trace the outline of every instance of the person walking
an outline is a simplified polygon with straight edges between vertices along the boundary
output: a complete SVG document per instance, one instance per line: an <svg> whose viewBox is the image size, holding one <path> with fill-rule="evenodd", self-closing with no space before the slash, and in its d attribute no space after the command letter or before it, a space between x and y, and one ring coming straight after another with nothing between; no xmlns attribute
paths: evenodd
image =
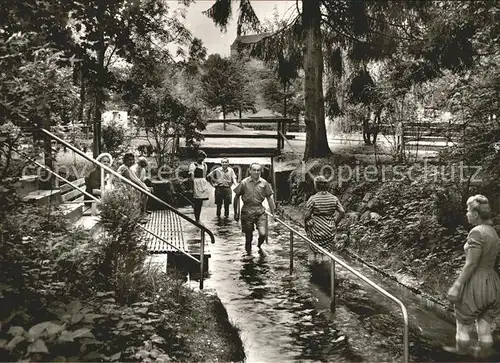
<svg viewBox="0 0 500 363"><path fill-rule="evenodd" d="M447 351L463 355L470 352L470 333L476 323L478 346L474 353L482 358L494 354L493 347L492 322L500 313L500 278L494 268L499 246L499 238L495 230L492 226L491 209L488 199L482 195L474 195L467 200L467 220L474 226L469 233L464 248L466 259L465 264L458 277L447 292L448 299L454 303L456 322L456 347L444 347Z"/></svg>
<svg viewBox="0 0 500 363"><path fill-rule="evenodd" d="M198 150L197 155L197 160L189 165L189 172L193 185L193 204L195 219L198 223L200 221L201 209L202 209L203 201L209 199L209 193L207 177L207 165L204 161L206 157L206 153L202 150Z"/></svg>
<svg viewBox="0 0 500 363"><path fill-rule="evenodd" d="M117 173L135 183L141 187L147 190L147 186L132 172L130 168L134 165L135 161L135 156L131 153L125 153L123 157L123 162L117 170ZM132 188L132 187L125 183L120 179L115 177L114 182L117 187L124 187L124 186ZM142 194L142 193L138 191L136 192Z"/></svg>
<svg viewBox="0 0 500 363"><path fill-rule="evenodd" d="M221 217L222 204L224 206L224 214L225 218L229 218L229 211L232 200L232 186L237 184L237 178L233 168L229 167L229 160L226 158L222 158L221 162L221 166L210 172L207 178L211 184L215 189L215 196L216 212L217 218Z"/></svg>
<svg viewBox="0 0 500 363"><path fill-rule="evenodd" d="M243 202L243 206L241 209L241 228L245 235L245 248L247 253L251 253L254 226L257 227L259 237L257 247L260 249L267 235L265 208L262 204L266 199L270 208L270 212L274 217L275 205L273 198L273 191L271 186L266 180L261 177L262 165L253 162L250 166L250 176L242 180L234 190L235 195L234 204L234 218L237 222L240 217L240 196Z"/></svg>
<svg viewBox="0 0 500 363"><path fill-rule="evenodd" d="M323 248L330 252L333 250L333 246L336 230L336 226L345 215L345 211L338 198L332 194L328 192L328 183L325 177L321 176L317 176L314 180L314 186L317 192L309 198L306 204L306 209L304 217L305 229L308 236L311 240ZM313 247L312 251L316 251ZM337 211L337 217L335 214Z"/></svg>

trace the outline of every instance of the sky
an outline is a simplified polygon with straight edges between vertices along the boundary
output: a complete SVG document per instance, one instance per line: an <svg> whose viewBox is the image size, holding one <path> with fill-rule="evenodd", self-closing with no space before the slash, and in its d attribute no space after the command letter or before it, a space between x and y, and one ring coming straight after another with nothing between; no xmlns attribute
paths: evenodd
<svg viewBox="0 0 500 363"><path fill-rule="evenodd" d="M201 12L210 8L215 0L199 0L187 7L186 27L192 32L193 36L201 39L209 54L218 53L227 57L230 53L230 46L236 37L236 26L238 14L239 1L234 0L232 18L227 28L227 32L225 33L215 26L212 20ZM295 12L295 0L291 1L285 0L276 1L266 0L253 0L251 3L257 16L262 23L266 19L272 21L275 8L278 12L278 14L286 19ZM180 9L185 8L183 4L178 4L176 0L168 4L174 9Z"/></svg>

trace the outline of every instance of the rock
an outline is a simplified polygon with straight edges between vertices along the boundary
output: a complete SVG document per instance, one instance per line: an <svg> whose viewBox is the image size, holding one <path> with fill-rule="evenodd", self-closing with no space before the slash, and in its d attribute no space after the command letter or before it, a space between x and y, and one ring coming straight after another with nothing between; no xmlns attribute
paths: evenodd
<svg viewBox="0 0 500 363"><path fill-rule="evenodd" d="M381 207L381 201L377 198L372 198L367 204L367 208L370 210L376 210Z"/></svg>
<svg viewBox="0 0 500 363"><path fill-rule="evenodd" d="M360 217L360 213L358 212L352 211L347 213L345 218L347 218L353 223L358 221Z"/></svg>
<svg viewBox="0 0 500 363"><path fill-rule="evenodd" d="M350 226L354 224L359 220L360 214L361 213L353 211L347 213L344 218L340 221L337 229L340 230L348 230Z"/></svg>
<svg viewBox="0 0 500 363"><path fill-rule="evenodd" d="M364 212L361 217L360 220L365 223L371 221L378 221L381 217L381 215L375 212L372 212L368 210Z"/></svg>
<svg viewBox="0 0 500 363"><path fill-rule="evenodd" d="M367 210L368 211L366 211L361 215L360 220L362 222L366 222L370 220L370 214L371 212Z"/></svg>
<svg viewBox="0 0 500 363"><path fill-rule="evenodd" d="M366 193L362 201L362 202L367 203L372 199L374 198L373 193L369 192L367 193Z"/></svg>
<svg viewBox="0 0 500 363"><path fill-rule="evenodd" d="M361 202L357 210L358 210L359 213L364 213L367 209L368 206L366 202Z"/></svg>

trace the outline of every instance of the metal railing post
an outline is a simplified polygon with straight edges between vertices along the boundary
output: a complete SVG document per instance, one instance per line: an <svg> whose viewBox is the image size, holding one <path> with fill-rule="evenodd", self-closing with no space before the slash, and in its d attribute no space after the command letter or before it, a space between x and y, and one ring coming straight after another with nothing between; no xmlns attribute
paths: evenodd
<svg viewBox="0 0 500 363"><path fill-rule="evenodd" d="M201 230L200 250L200 284L199 286L201 291L204 287L204 258L205 238L205 231Z"/></svg>
<svg viewBox="0 0 500 363"><path fill-rule="evenodd" d="M294 252L294 236L293 231L290 231L290 275L294 275L293 274L294 265L293 267Z"/></svg>
<svg viewBox="0 0 500 363"><path fill-rule="evenodd" d="M286 228L306 241L310 245L314 247L325 256L329 257L333 262L337 263L372 287L378 292L394 302L400 307L403 319L403 338L404 362L407 363L409 360L409 337L408 314L405 305L397 298L353 268L341 259L314 242L306 236L284 222L280 219L275 217L274 220ZM332 278L331 282L332 286L332 297L334 297L334 271L335 265L331 264L332 274ZM268 215L269 212L265 211Z"/></svg>
<svg viewBox="0 0 500 363"><path fill-rule="evenodd" d="M330 304L330 310L333 312L335 312L336 307L335 296L335 263L334 259L332 259L330 260L331 276L331 290L330 299L331 297Z"/></svg>
<svg viewBox="0 0 500 363"><path fill-rule="evenodd" d="M65 178L61 176L44 165L39 163L31 158L28 157L14 148L14 151L20 155L25 157L35 164L53 175L58 179L63 181L75 189L79 191L84 195L88 197L92 200L92 206L94 206L100 203L103 201L88 193L83 189L79 187ZM193 256L171 243L167 241L162 237L150 230L140 224L136 225L144 231L150 234L186 256L191 259L200 264L200 261Z"/></svg>

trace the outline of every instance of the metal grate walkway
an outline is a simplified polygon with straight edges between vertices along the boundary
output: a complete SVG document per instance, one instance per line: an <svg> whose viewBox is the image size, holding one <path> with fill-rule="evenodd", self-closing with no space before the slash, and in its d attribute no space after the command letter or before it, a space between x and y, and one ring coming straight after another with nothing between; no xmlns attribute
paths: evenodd
<svg viewBox="0 0 500 363"><path fill-rule="evenodd" d="M181 218L172 212L165 210L160 210L151 212L149 221L146 223L145 227L171 243L182 250L188 252L188 248L184 241L183 229L182 227ZM172 247L151 234L144 232L145 236L144 237L150 253L160 253L179 252Z"/></svg>
<svg viewBox="0 0 500 363"><path fill-rule="evenodd" d="M195 256L199 255L199 247L200 238L198 229L193 226L174 213L168 210L156 210L151 213L150 218L145 227L183 251L191 254ZM168 254L172 253L179 254L180 252L171 246L149 233L144 231L144 239L150 253L155 254ZM208 235L205 244L205 252L206 258L210 256Z"/></svg>

